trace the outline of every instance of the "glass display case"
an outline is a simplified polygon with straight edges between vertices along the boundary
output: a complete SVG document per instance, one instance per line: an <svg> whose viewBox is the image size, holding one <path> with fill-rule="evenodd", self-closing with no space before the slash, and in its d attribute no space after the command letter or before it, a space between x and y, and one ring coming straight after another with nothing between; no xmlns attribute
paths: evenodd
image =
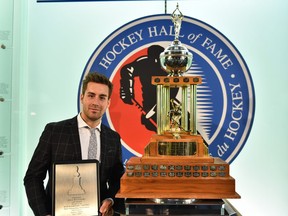
<svg viewBox="0 0 288 216"><path fill-rule="evenodd" d="M242 216L226 199L213 199L209 200L205 199L206 200L198 199L127 199L125 203L125 215L208 215L212 216L214 215L221 216L219 215L228 216Z"/></svg>
<svg viewBox="0 0 288 216"><path fill-rule="evenodd" d="M1 118L0 125L0 184L0 216L10 216L10 206L11 202L10 198L11 166L11 127L12 91L12 72L13 50L13 10L14 4L13 0L1 0L0 15L0 120Z"/></svg>

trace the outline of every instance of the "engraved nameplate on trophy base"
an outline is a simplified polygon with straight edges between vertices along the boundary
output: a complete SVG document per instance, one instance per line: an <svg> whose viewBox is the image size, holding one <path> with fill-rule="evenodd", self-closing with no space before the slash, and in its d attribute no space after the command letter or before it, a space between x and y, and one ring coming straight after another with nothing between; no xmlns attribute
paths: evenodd
<svg viewBox="0 0 288 216"><path fill-rule="evenodd" d="M98 215L99 205L99 168L98 161L94 160L86 160L77 162L69 163L55 163L53 169L53 216L87 216Z"/></svg>

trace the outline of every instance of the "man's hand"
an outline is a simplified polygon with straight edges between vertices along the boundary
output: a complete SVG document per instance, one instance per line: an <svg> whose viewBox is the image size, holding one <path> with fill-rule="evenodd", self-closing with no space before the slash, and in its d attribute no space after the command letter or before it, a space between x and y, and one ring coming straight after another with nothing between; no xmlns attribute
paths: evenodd
<svg viewBox="0 0 288 216"><path fill-rule="evenodd" d="M102 203L102 204L99 211L100 211L100 212L103 216L107 215L106 216L110 215L110 214L112 210L112 200L108 199L105 199Z"/></svg>

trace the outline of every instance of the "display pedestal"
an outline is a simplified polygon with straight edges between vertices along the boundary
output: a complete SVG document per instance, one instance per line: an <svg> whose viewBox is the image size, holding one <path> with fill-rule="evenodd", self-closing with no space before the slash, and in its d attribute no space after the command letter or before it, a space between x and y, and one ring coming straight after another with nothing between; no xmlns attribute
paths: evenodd
<svg viewBox="0 0 288 216"><path fill-rule="evenodd" d="M213 216L211 215L236 216L242 216L227 200L223 199L207 200L201 199L140 199L126 199L125 206L125 215L208 215Z"/></svg>

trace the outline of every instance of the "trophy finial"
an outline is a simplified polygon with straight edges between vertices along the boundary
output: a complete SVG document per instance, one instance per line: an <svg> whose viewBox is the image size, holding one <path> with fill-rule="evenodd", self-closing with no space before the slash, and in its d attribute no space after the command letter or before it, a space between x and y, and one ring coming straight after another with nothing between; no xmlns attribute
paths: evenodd
<svg viewBox="0 0 288 216"><path fill-rule="evenodd" d="M160 62L163 69L167 72L169 76L180 76L189 69L192 63L192 57L193 57L192 53L190 53L186 47L182 45L179 39L180 32L182 21L184 16L183 15L179 9L178 2L176 8L174 11L171 15L171 19L174 25L175 37L175 38L171 45L164 50L165 51L160 54Z"/></svg>
<svg viewBox="0 0 288 216"><path fill-rule="evenodd" d="M179 40L179 36L181 27L181 24L183 19L183 15L179 9L179 7L178 2L176 8L173 12L171 16L172 21L174 25L175 40Z"/></svg>

